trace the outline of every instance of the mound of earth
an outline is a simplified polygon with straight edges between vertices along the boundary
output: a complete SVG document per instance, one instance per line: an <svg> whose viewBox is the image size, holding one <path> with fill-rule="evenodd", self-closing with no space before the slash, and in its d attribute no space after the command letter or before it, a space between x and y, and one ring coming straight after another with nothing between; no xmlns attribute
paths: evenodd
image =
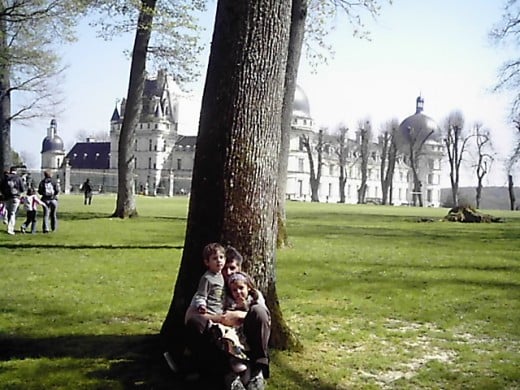
<svg viewBox="0 0 520 390"><path fill-rule="evenodd" d="M456 222L475 223L484 222L488 223L493 222L503 222L502 218L491 216L493 215L479 213L478 211L470 207L457 206L449 210L448 214L444 218L445 221Z"/></svg>

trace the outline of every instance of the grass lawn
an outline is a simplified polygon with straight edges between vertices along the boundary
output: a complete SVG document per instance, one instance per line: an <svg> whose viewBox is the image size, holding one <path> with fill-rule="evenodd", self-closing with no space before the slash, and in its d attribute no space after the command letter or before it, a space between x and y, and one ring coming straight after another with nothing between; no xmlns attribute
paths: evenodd
<svg viewBox="0 0 520 390"><path fill-rule="evenodd" d="M440 222L447 209L298 203L290 202L287 207L291 247L277 252L277 289L286 321L305 347L301 354L273 350L270 389L520 389L520 212L487 211L506 220L500 224L467 224ZM179 383L162 359L158 333L169 306L182 252L187 212L187 198L137 198L139 218L124 220L107 218L115 208L115 196L95 196L91 206L84 206L81 195L60 197L58 230L51 234L8 236L4 228L0 234L0 389L191 389L195 385ZM421 217L434 222L417 222ZM24 221L20 214L17 227Z"/></svg>

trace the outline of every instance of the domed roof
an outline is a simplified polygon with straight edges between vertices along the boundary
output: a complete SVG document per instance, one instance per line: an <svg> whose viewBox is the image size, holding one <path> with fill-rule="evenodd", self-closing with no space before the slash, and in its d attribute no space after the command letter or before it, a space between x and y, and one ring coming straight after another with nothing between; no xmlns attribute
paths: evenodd
<svg viewBox="0 0 520 390"><path fill-rule="evenodd" d="M416 101L416 113L408 117L402 121L399 127L398 138L398 146L405 151L406 151L410 144L419 147L427 140L432 140L439 141L440 134L439 127L433 119L422 113L424 104L424 99L419 96Z"/></svg>
<svg viewBox="0 0 520 390"><path fill-rule="evenodd" d="M293 117L306 118L311 118L308 98L303 90L300 86L296 85L293 104L293 112L292 110Z"/></svg>
<svg viewBox="0 0 520 390"><path fill-rule="evenodd" d="M42 149L41 153L50 152L64 152L64 144L62 139L58 136L57 131L57 122L54 118L50 122L50 126L48 129L48 134L44 139L42 143Z"/></svg>
<svg viewBox="0 0 520 390"><path fill-rule="evenodd" d="M64 145L63 141L58 135L54 135L54 137L46 136L43 141L42 144L42 153L52 151L64 151Z"/></svg>

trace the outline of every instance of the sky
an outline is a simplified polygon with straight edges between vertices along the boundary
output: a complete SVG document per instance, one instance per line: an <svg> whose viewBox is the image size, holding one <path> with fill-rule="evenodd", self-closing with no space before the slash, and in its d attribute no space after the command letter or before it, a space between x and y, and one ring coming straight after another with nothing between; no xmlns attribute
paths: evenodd
<svg viewBox="0 0 520 390"><path fill-rule="evenodd" d="M370 118L376 131L388 120L396 118L400 121L415 113L415 100L420 94L424 99L424 113L432 118L440 125L451 111L462 110L468 128L478 121L491 130L497 155L493 173L484 185L506 185L507 181L502 162L512 148L514 130L507 118L511 96L507 93L492 93L491 89L497 79L497 71L504 61L514 57L513 48L493 45L488 38L489 31L501 18L503 0L394 0L391 5L384 3L379 16L375 20L366 14L363 21L370 32L370 41L353 37L351 26L339 15L334 21L335 28L326 41L332 45L336 55L314 70L303 56L299 69L298 82L308 96L312 116L318 126L333 129L341 123L354 130L359 120ZM79 26L78 42L62 47L63 63L67 68L59 87L62 92L63 106L56 114L58 132L68 150L79 140L79 134L108 133L112 114L117 100L126 96L130 65L130 61L122 52L132 48L133 36L129 35L106 42L96 37L95 31L85 23ZM197 134L200 105L214 17L214 2L200 21L206 28L203 38L208 48L201 56L202 72L201 78L190 86L191 91L181 101L179 111L179 133L189 135ZM52 118L41 118L23 126L14 122L12 126L12 148L23 155L31 168L39 168L41 145ZM475 179L468 173L463 180L463 185L473 185Z"/></svg>

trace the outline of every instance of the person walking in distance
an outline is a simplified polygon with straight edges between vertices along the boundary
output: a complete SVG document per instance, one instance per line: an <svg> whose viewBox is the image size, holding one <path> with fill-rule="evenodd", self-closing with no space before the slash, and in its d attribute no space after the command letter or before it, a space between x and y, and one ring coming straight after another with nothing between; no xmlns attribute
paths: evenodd
<svg viewBox="0 0 520 390"><path fill-rule="evenodd" d="M91 205L92 199L92 187L91 187L89 178L88 177L84 183L83 183L81 188L84 194L84 205Z"/></svg>
<svg viewBox="0 0 520 390"><path fill-rule="evenodd" d="M58 200L57 196L59 192L59 188L57 184L53 179L49 171L44 171L44 178L40 182L38 188L38 192L41 196L41 200L45 203L46 207L44 210L43 226L42 227L44 233L49 233L49 221L50 223L50 230L55 231L57 227L57 214Z"/></svg>

